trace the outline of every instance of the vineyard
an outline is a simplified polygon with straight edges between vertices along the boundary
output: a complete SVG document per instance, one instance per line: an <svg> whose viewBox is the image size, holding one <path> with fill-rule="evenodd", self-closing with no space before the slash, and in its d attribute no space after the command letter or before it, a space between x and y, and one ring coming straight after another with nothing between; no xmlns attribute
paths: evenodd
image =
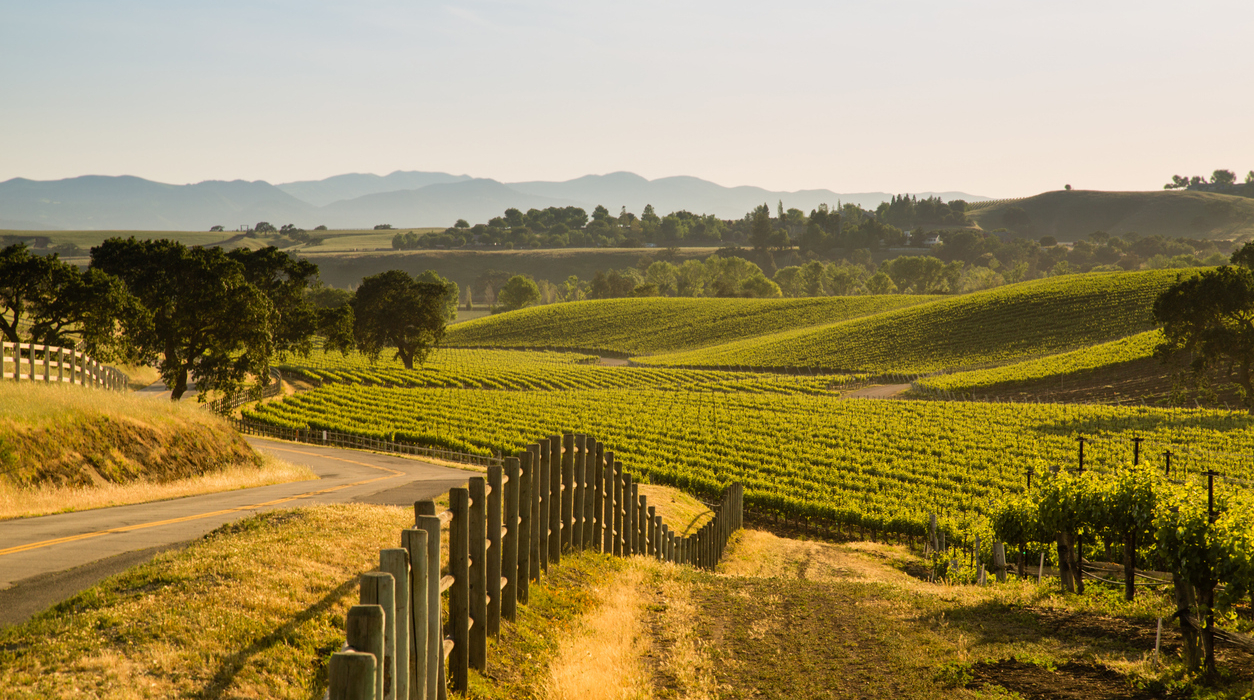
<svg viewBox="0 0 1254 700"><path fill-rule="evenodd" d="M803 328L701 349L638 359L641 364L652 366L816 368L821 370L870 373L891 371L925 373L944 369L997 364L1027 357L1072 350L1149 330L1154 324L1151 309L1154 298L1176 279L1177 270L1159 270L1133 273L1105 273L1048 278L940 300L815 328Z"/></svg>
<svg viewBox="0 0 1254 700"><path fill-rule="evenodd" d="M1024 361L998 367L931 376L916 381L913 388L922 392L949 392L964 396L985 389L1061 377L1152 357L1154 349L1161 341L1161 331L1155 330L1069 352Z"/></svg>
<svg viewBox="0 0 1254 700"><path fill-rule="evenodd" d="M484 454L516 450L544 435L571 431L604 436L605 442L650 480L709 495L735 480L745 483L747 508L911 535L923 533L928 512L940 514L942 523L956 533L987 530L987 515L999 498L1023 490L1027 468L1042 473L1051 465L1070 465L1075 459L1077 435L1089 437L1087 459L1092 468L1111 468L1131 460L1132 437L1142 437L1141 455L1157 461L1169 449L1179 473L1197 474L1211 467L1233 476L1253 477L1254 421L1249 416L1220 412L1091 406L849 401L825 395L702 391L679 388L548 391L485 391L469 389L410 389L334 384L245 411L246 418L284 427L325 429Z"/></svg>
<svg viewBox="0 0 1254 700"><path fill-rule="evenodd" d="M834 386L859 379L863 375L825 375L821 377L797 377L749 372L693 371L663 368L604 367L589 364L599 360L594 356L560 352L456 349L438 349L424 367L408 370L396 359L382 359L374 365L361 355L316 351L306 358L292 358L277 365L282 371L322 384L336 383L418 388L454 388L508 390L644 389L791 394L828 393Z"/></svg>
<svg viewBox="0 0 1254 700"><path fill-rule="evenodd" d="M534 348L563 347L618 354L650 354L697 348L794 329L841 321L922 303L936 297L901 295L882 296L830 297L770 300L722 298L640 298L601 300L544 305L451 326L444 343L449 346Z"/></svg>

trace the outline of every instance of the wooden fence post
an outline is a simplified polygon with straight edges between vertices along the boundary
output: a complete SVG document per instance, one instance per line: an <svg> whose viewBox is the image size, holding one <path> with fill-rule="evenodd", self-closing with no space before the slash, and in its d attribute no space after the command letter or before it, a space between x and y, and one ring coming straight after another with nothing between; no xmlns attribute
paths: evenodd
<svg viewBox="0 0 1254 700"><path fill-rule="evenodd" d="M453 640L453 647L449 657L448 675L452 689L456 692L465 693L469 684L470 579L469 572L469 516L470 496L467 488L457 487L449 490L449 499L452 516L449 526L449 574L453 579L449 594L449 605L448 636Z"/></svg>
<svg viewBox="0 0 1254 700"><path fill-rule="evenodd" d="M613 553L614 511L614 482L613 451L605 451L603 455L601 476L603 480L602 488L603 498L602 504L603 510L601 518L602 532L602 542L601 551L608 554Z"/></svg>
<svg viewBox="0 0 1254 700"><path fill-rule="evenodd" d="M621 462L615 461L611 470L613 474L613 499L612 528L613 532L612 547L612 555L622 557L625 553L623 545L624 522L624 511L623 507L626 475L623 474Z"/></svg>
<svg viewBox="0 0 1254 700"><path fill-rule="evenodd" d="M373 696L381 700L383 696L385 625L385 611L380 605L354 605L349 610L346 621L346 641L349 647L357 651L371 654L375 660L375 673L372 683L375 692Z"/></svg>
<svg viewBox="0 0 1254 700"><path fill-rule="evenodd" d="M486 669L487 609L487 582L486 483L484 477L472 477L467 481L470 501L468 534L469 552L470 638L468 652L470 667L482 671Z"/></svg>
<svg viewBox="0 0 1254 700"><path fill-rule="evenodd" d="M634 536L635 528L634 519L636 499L636 491L631 474L624 471L623 476L623 517L622 544L624 556L630 556L635 553L634 547L635 543Z"/></svg>
<svg viewBox="0 0 1254 700"><path fill-rule="evenodd" d="M562 544L561 517L564 494L563 490L562 465L564 458L562 452L562 437L554 435L548 438L550 445L550 484L548 534L549 551L548 556L550 563L556 565L560 563Z"/></svg>
<svg viewBox="0 0 1254 700"><path fill-rule="evenodd" d="M411 637L410 588L411 575L408 550L401 548L390 548L380 550L380 570L392 576L394 588L393 596L395 612L393 625L394 629L393 642L394 653L392 665L395 690L394 697L398 700L410 700L410 641Z"/></svg>
<svg viewBox="0 0 1254 700"><path fill-rule="evenodd" d="M488 544L486 552L485 583L485 592L487 596L487 620L486 633L494 637L499 635L501 612L502 535L503 469L500 465L487 466L487 487L489 491L487 501L486 529Z"/></svg>
<svg viewBox="0 0 1254 700"><path fill-rule="evenodd" d="M538 508L536 520L537 545L532 551L536 551L540 567L543 572L548 573L549 533L551 494L551 444L549 440L542 440L539 444L539 467Z"/></svg>
<svg viewBox="0 0 1254 700"><path fill-rule="evenodd" d="M633 493L636 497L634 502L636 511L634 520L636 541L635 550L636 554L647 554L647 542L646 538L647 528L647 496L638 493L638 484L633 484Z"/></svg>
<svg viewBox="0 0 1254 700"><path fill-rule="evenodd" d="M574 437L573 482L574 486L572 502L571 529L571 548L576 549L583 549L583 524L586 472L586 436L578 433Z"/></svg>
<svg viewBox="0 0 1254 700"><path fill-rule="evenodd" d="M640 496L640 511L643 517L643 528L641 528L641 537L645 543L645 553L652 557L656 553L657 539L653 538L653 514L657 513L657 508L650 506L647 496Z"/></svg>
<svg viewBox="0 0 1254 700"><path fill-rule="evenodd" d="M583 546L588 549L596 549L598 544L595 537L595 505L596 489L595 485L596 463L596 441L589 437L585 443L584 470L584 489L582 526L583 530L582 537Z"/></svg>
<svg viewBox="0 0 1254 700"><path fill-rule="evenodd" d="M396 696L395 689L395 663L396 659L395 648L395 589L394 580L391 574L379 572L371 572L362 575L360 587L360 604L371 606L379 606L383 612L383 638L378 670L379 689L378 696L384 700L393 700Z"/></svg>
<svg viewBox="0 0 1254 700"><path fill-rule="evenodd" d="M993 552L995 568L998 582L1004 582L1006 579L1006 564L1004 547L1004 543L999 541L994 543Z"/></svg>
<svg viewBox="0 0 1254 700"><path fill-rule="evenodd" d="M604 517L604 445L598 441L594 443L592 462L591 478L593 491L592 506L592 546L598 551L604 551L603 541Z"/></svg>
<svg viewBox="0 0 1254 700"><path fill-rule="evenodd" d="M419 528L402 530L402 545L408 552L411 578L410 583L409 664L410 691L409 700L427 700L428 652L428 620L429 586L427 530Z"/></svg>
<svg viewBox="0 0 1254 700"><path fill-rule="evenodd" d="M328 700L376 700L375 687L377 676L377 659L370 653L355 651L342 651L332 654L328 670Z"/></svg>
<svg viewBox="0 0 1254 700"><path fill-rule="evenodd" d="M663 525L661 516L655 515L652 517L653 525L653 533L655 545L654 548L654 556L660 560L664 560L665 544Z"/></svg>
<svg viewBox="0 0 1254 700"><path fill-rule="evenodd" d="M427 538L427 627L426 696L427 700L438 700L444 675L443 671L444 665L440 587L441 571L440 560L441 530L441 520L436 514L435 502L431 500L415 502L416 528L426 530Z"/></svg>
<svg viewBox="0 0 1254 700"><path fill-rule="evenodd" d="M518 582L519 488L520 478L520 462L518 458L510 457L505 459L504 472L504 527L502 547L502 575L506 580L501 593L501 614L504 619L514 621L516 617Z"/></svg>
<svg viewBox="0 0 1254 700"><path fill-rule="evenodd" d="M541 452L539 444L528 445L527 451L530 455L530 464L528 470L528 509L529 513L528 524L528 549L529 580L539 581L541 573L541 549L540 530L544 528L540 516L540 498L541 490L540 486L543 469L541 462Z"/></svg>
<svg viewBox="0 0 1254 700"><path fill-rule="evenodd" d="M572 547L572 530L571 525L574 490L574 442L575 436L571 434L563 434L563 452L561 461L562 483L561 506L561 549L565 551Z"/></svg>
<svg viewBox="0 0 1254 700"><path fill-rule="evenodd" d="M532 523L532 491L531 486L533 469L532 454L529 449L520 453L520 462L518 496L519 519L517 545L516 598L518 604L527 604L529 595L531 533Z"/></svg>

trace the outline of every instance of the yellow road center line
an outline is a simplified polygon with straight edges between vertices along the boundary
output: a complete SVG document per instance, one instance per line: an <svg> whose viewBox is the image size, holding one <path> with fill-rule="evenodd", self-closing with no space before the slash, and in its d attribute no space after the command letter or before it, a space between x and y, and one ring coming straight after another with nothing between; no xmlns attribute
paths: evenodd
<svg viewBox="0 0 1254 700"><path fill-rule="evenodd" d="M320 454L266 446L266 449L344 462L382 471L389 472L390 476L383 476L304 493L261 503L176 518L125 526L25 544L0 550L0 556L66 543L84 540L109 534L116 534L154 527L174 524L247 510L277 505L296 500L317 496L352 487L389 479L406 475L402 472L385 467Z"/></svg>

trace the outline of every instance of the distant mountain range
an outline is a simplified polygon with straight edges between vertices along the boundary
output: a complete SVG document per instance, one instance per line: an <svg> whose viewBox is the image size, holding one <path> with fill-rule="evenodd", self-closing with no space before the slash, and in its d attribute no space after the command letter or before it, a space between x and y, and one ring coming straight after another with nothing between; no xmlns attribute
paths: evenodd
<svg viewBox="0 0 1254 700"><path fill-rule="evenodd" d="M473 224L485 222L510 207L522 209L577 205L590 212L600 203L616 215L622 206L638 215L648 203L661 215L680 209L736 219L763 203L808 211L821 204L854 203L872 209L893 196L889 193L837 193L826 190L778 192L755 187L726 187L694 177L679 176L649 180L629 172L586 176L563 182L502 182L446 173L399 171L387 175L347 174L316 181L301 181L272 185L263 181L208 181L187 185L171 185L129 176L86 176L46 182L17 178L0 183L0 229L37 230L74 229L97 230L206 230L217 224L231 230L265 220L277 226L291 223L308 230L320 224L333 228L367 228L388 223L397 228L444 227L464 218ZM958 192L922 192L915 195L981 201L989 198Z"/></svg>

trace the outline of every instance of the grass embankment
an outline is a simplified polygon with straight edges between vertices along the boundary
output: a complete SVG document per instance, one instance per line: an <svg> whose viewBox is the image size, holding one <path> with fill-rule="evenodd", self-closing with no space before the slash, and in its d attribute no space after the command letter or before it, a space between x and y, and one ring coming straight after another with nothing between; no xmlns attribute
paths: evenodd
<svg viewBox="0 0 1254 700"><path fill-rule="evenodd" d="M37 383L0 383L0 518L19 517L168 498L312 478L310 471L278 460L263 460L225 421L193 403L159 401L117 392Z"/></svg>
<svg viewBox="0 0 1254 700"><path fill-rule="evenodd" d="M640 358L641 365L658 366L805 368L857 372L931 372L947 368L970 367L1009 362L1024 357L1066 351L1142 332L1155 326L1151 306L1158 294L1174 281L1179 271L1161 270L1125 273L1103 273L1046 278L956 297L951 297L857 319L763 336L692 351Z"/></svg>
<svg viewBox="0 0 1254 700"><path fill-rule="evenodd" d="M497 347L566 347L624 355L662 353L693 349L800 328L846 320L917 304L936 297L905 295L803 298L795 299L645 298L598 300L532 307L459 325L449 330L444 342L448 346Z"/></svg>
<svg viewBox="0 0 1254 700"><path fill-rule="evenodd" d="M1111 192L1076 190L1047 192L1035 196L988 206L973 211L969 216L983 228L990 230L1004 227L1005 211L1011 207L1020 207L1028 213L1028 224L1016 230L1034 237L1053 236L1062 241L1082 240L1095 231L1103 231L1117 237L1133 231L1145 236L1158 234L1170 238L1181 236L1205 240L1242 239L1254 236L1254 200L1234 195L1193 191Z"/></svg>
<svg viewBox="0 0 1254 700"><path fill-rule="evenodd" d="M358 599L358 575L377 566L379 549L395 546L399 530L412 524L412 515L403 509L363 505L340 505L268 512L219 529L185 549L160 554L150 562L110 578L20 625L0 632L0 688L6 698L63 698L236 697L307 698L320 696L325 683L325 664L344 642L344 615Z"/></svg>

